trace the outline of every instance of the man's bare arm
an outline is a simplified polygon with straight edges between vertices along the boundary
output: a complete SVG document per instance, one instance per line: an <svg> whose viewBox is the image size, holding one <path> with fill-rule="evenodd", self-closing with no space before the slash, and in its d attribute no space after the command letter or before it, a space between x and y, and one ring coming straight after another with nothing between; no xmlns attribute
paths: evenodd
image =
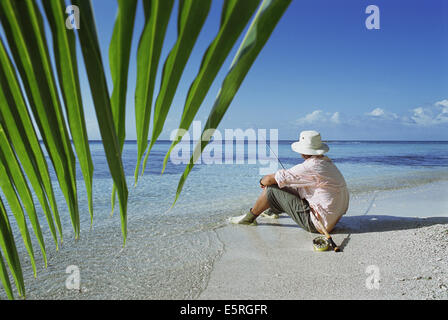
<svg viewBox="0 0 448 320"><path fill-rule="evenodd" d="M271 185L277 184L277 183L275 179L275 174L271 174L264 176L260 181L261 187L263 187Z"/></svg>

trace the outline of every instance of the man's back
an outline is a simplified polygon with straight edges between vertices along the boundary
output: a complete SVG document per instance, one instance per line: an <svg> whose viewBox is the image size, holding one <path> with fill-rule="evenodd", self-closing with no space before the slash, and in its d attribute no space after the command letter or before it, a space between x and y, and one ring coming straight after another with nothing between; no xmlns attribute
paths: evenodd
<svg viewBox="0 0 448 320"><path fill-rule="evenodd" d="M319 214L326 229L331 231L342 215L348 210L349 196L345 180L341 173L331 160L325 156L314 156L305 160L304 162L286 170L280 170L275 174L275 178L279 187L282 188L286 186L296 190L301 197L307 200L314 211ZM310 217L317 228L317 221L313 214Z"/></svg>

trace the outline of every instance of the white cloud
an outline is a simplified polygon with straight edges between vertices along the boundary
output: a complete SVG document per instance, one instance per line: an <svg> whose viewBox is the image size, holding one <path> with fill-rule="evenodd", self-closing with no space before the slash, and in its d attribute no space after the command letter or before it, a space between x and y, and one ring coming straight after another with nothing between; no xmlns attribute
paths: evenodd
<svg viewBox="0 0 448 320"><path fill-rule="evenodd" d="M431 116L428 112L428 111L421 107L419 107L412 110L413 114L411 117L411 118L416 124L425 126L428 125L432 124L433 120L432 114Z"/></svg>
<svg viewBox="0 0 448 320"><path fill-rule="evenodd" d="M395 113L389 112L381 108L376 108L370 112L365 114L372 119L383 120L395 121L399 124L426 126L438 125L441 124L448 123L448 99L436 102L432 106L418 107L413 109L407 114L398 115Z"/></svg>
<svg viewBox="0 0 448 320"><path fill-rule="evenodd" d="M380 108L377 108L375 109L369 113L366 114L368 115L378 117L383 115L385 114L384 110Z"/></svg>
<svg viewBox="0 0 448 320"><path fill-rule="evenodd" d="M338 112L336 112L331 116L330 121L338 124L340 123L340 113Z"/></svg>
<svg viewBox="0 0 448 320"><path fill-rule="evenodd" d="M379 107L375 108L369 112L360 115L350 114L352 115L342 114L339 112L326 112L322 110L315 110L296 120L295 123L299 125L315 125L324 124L328 125L332 124L335 125L342 124L346 125L351 124L364 124L368 121L374 120L376 126L383 122L395 125L417 126L422 127L435 126L444 124L448 124L448 98L440 101L436 102L429 106L417 107L406 112L398 114Z"/></svg>
<svg viewBox="0 0 448 320"><path fill-rule="evenodd" d="M444 100L436 102L435 105L436 107L440 107L441 111L441 114L448 114L448 99L444 99Z"/></svg>
<svg viewBox="0 0 448 320"><path fill-rule="evenodd" d="M314 123L320 120L322 120L323 116L323 112L320 110L316 110L311 113L306 115L304 118L301 118L297 121L301 122L306 123Z"/></svg>
<svg viewBox="0 0 448 320"><path fill-rule="evenodd" d="M416 124L422 126L426 126L437 125L441 124L448 123L448 101L447 99L437 102L433 106L427 107L419 107L412 110L413 115L410 117L414 122Z"/></svg>
<svg viewBox="0 0 448 320"><path fill-rule="evenodd" d="M365 115L372 117L379 119L391 120L395 120L399 118L399 117L397 114L389 112L386 111L381 108L375 108L375 109Z"/></svg>
<svg viewBox="0 0 448 320"><path fill-rule="evenodd" d="M298 119L296 122L301 125L306 124L310 124L329 123L334 123L339 124L340 122L340 113L338 112L333 113L325 112L321 111L323 110L316 110L311 113L310 113L303 117Z"/></svg>
<svg viewBox="0 0 448 320"><path fill-rule="evenodd" d="M448 108L448 99L444 99L444 100L436 102L435 105L436 106L441 106L447 108Z"/></svg>
<svg viewBox="0 0 448 320"><path fill-rule="evenodd" d="M438 114L435 119L435 122L439 124L446 123L448 123L448 112L443 112L445 113Z"/></svg>

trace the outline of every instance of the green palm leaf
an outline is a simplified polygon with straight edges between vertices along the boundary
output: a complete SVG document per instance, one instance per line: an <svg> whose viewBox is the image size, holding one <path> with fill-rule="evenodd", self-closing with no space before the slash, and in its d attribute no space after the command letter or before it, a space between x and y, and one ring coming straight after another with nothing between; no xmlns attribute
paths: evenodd
<svg viewBox="0 0 448 320"><path fill-rule="evenodd" d="M26 221L24 212L18 196L14 188L14 182L11 177L11 173L6 171L6 169L2 163L5 160L0 156L0 186L9 205L13 213L21 235L27 251L29 255L34 274L36 277L36 268L33 248ZM0 145L2 148L4 147L1 142Z"/></svg>
<svg viewBox="0 0 448 320"><path fill-rule="evenodd" d="M76 189L76 177L74 156L68 134L63 117L57 90L55 83L47 46L40 12L32 0L17 1L5 0L0 2L0 19L5 30L9 46L13 55L24 85L33 114L40 131L44 143L54 167L62 191L68 203L71 220L75 233L75 238L79 237L79 216Z"/></svg>
<svg viewBox="0 0 448 320"><path fill-rule="evenodd" d="M2 200L0 197L0 248L4 255L20 296L25 296L25 290L23 276L20 262L16 246L14 240L14 236L12 232L7 213ZM2 280L3 286L7 288L8 283Z"/></svg>
<svg viewBox="0 0 448 320"><path fill-rule="evenodd" d="M3 257L0 249L0 282L2 283L8 298L9 299L11 300L14 299L14 295L13 294L11 285L6 267L4 263Z"/></svg>
<svg viewBox="0 0 448 320"><path fill-rule="evenodd" d="M211 135L210 133L217 128L241 84L259 53L269 38L279 20L289 5L292 0L264 0L255 17L233 61L229 71L225 78L206 123L203 132L208 134L206 141L201 141L196 145L195 150L179 182L174 203L176 202L187 178L196 161L196 157L202 153L202 151L209 142Z"/></svg>
<svg viewBox="0 0 448 320"><path fill-rule="evenodd" d="M93 217L92 186L93 166L89 146L79 82L74 33L66 28L64 14L65 4L63 0L53 0L51 1L43 1L43 5L48 19L53 36L53 43L54 53L58 76L63 98L68 121L73 142L84 179L88 198L89 211L92 223Z"/></svg>
<svg viewBox="0 0 448 320"><path fill-rule="evenodd" d="M90 0L73 0L73 4L78 6L83 15L80 27L83 31L78 33L91 90L93 100L107 160L114 185L116 186L119 198L121 223L123 238L123 245L126 241L127 231L127 207L128 191L123 168L119 143L116 132L105 74L100 51L94 18Z"/></svg>
<svg viewBox="0 0 448 320"><path fill-rule="evenodd" d="M8 107L0 107L0 121L9 139L14 147L15 151L43 209L52 235L57 249L58 249L58 242L54 223L54 219L56 222L62 242L62 232L60 219L46 161L36 134L21 91L17 77L10 60L5 50L3 42L0 38L0 105ZM53 218L48 204L49 201L53 211Z"/></svg>
<svg viewBox="0 0 448 320"><path fill-rule="evenodd" d="M179 4L178 22L178 38L167 58L164 65L160 90L156 101L154 113L153 128L150 144L143 164L142 173L143 175L149 155L152 147L161 133L179 82L186 64L190 56L191 52L208 14L211 4L211 0L191 1L181 0Z"/></svg>
<svg viewBox="0 0 448 320"><path fill-rule="evenodd" d="M113 33L109 50L110 69L113 83L113 91L111 97L111 107L120 147L120 151L122 151L125 139L126 94L127 92L129 62L134 24L137 4L137 0L118 0L118 11ZM115 202L116 189L113 185L111 204L113 213Z"/></svg>
<svg viewBox="0 0 448 320"><path fill-rule="evenodd" d="M70 139L71 135L86 187L91 223L93 218L92 186L93 166L89 147L78 73L75 32L65 28L65 0L46 0L42 2L52 37L56 71L53 70L41 11L34 0L0 0L0 19L7 41L7 46L0 40L0 187L11 211L30 258L35 276L36 268L32 243L27 224L27 216L41 249L46 266L47 260L43 236L32 194L36 195L45 215L57 249L58 245L57 228L62 242L62 228L48 167L51 161L61 190L66 200L75 237L79 238L80 226L76 180L76 162ZM118 0L118 12L109 49L110 67L114 91L110 97L90 0L71 0L79 8L81 25L78 34L107 161L113 182L112 209L116 192L119 197L121 225L124 246L127 235L127 211L128 191L121 156L126 134L125 124L127 81L137 0ZM135 110L138 152L135 179L137 183L141 161L148 146L148 137L155 82L166 32L175 0L143 0L145 19L137 50L137 75L135 95ZM143 172L152 147L162 131L183 72L209 12L211 0L180 0L178 15L178 38L164 63L159 93L156 99L151 140L143 165ZM189 89L179 128L185 130L189 128L224 61L259 4L260 0L224 0L219 31L204 54L199 71ZM264 0L255 17L234 59L214 104L204 130L208 133L216 129L250 68L291 0ZM25 290L21 265L7 211L0 197L0 279L9 299L14 298L8 273L8 269L20 295L25 296ZM194 155L179 182L175 202L198 155L208 143L207 138L197 145ZM37 134L39 132L49 158L48 163ZM165 159L164 167L171 151L181 137L171 144ZM64 116L60 95L64 103L66 120Z"/></svg>
<svg viewBox="0 0 448 320"><path fill-rule="evenodd" d="M28 185L19 163L10 144L1 124L0 125L0 174L1 180L0 185L8 200L8 193L14 204L13 213L20 214L16 219L19 226L30 256L31 262L33 266L34 275L36 275L35 261L31 242L20 202L16 194L18 194L28 215L36 237L39 243L44 260L45 266L47 266L47 261L44 241L37 214L34 204L31 192ZM14 208L18 208L15 213ZM16 192L13 191L15 186Z"/></svg>
<svg viewBox="0 0 448 320"><path fill-rule="evenodd" d="M243 1L235 0L226 0L224 3L221 18L220 28L217 35L209 46L202 59L200 70L190 87L186 100L177 137L179 137L172 144L164 159L162 174L165 169L170 154L172 150L182 138L186 130L188 130L198 111L218 72L221 68L228 55L250 18L258 6L261 0L247 0Z"/></svg>
<svg viewBox="0 0 448 320"><path fill-rule="evenodd" d="M173 0L154 0L152 1L144 0L145 18L145 26L140 38L137 55L137 78L135 96L135 110L137 137L138 152L137 157L137 163L135 171L135 183L137 183L140 164L148 143L148 135L154 86L158 65L167 27L174 2Z"/></svg>

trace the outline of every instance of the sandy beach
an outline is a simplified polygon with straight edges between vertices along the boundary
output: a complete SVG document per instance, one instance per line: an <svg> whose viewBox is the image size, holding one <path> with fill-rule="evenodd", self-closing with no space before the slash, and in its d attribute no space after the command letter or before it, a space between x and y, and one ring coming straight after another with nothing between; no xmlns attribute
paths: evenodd
<svg viewBox="0 0 448 320"><path fill-rule="evenodd" d="M441 182L418 187L389 192L380 192L355 201L346 216L342 218L332 233L336 243L341 245L342 252L313 252L312 241L314 236L302 230L286 215L281 215L279 219L259 218L258 227L229 225L215 231L224 245L223 255L215 264L206 288L198 299L448 299L448 205L446 195L447 183Z"/></svg>
<svg viewBox="0 0 448 320"><path fill-rule="evenodd" d="M313 235L305 232L285 214L276 219L260 218L257 227L223 224L206 231L194 230L176 240L177 228L161 239L170 240L171 247L165 249L154 244L157 235L149 237L147 219L135 220L129 227L132 233L125 248L121 248L122 242L119 232L110 232L108 225L96 227L95 232L84 232L82 238L76 242L67 237L67 242L59 252L50 249L49 266L45 269L41 260L37 279L33 279L29 261L24 263L28 292L27 299L192 299L360 299L448 299L448 202L446 196L448 182L441 181L403 189L354 195L348 212L332 232L335 242L342 246L342 252L314 252L312 246ZM81 271L82 290L68 290L65 286L67 265L78 265ZM100 248L92 249L92 243L99 243ZM174 272L165 272L170 264ZM97 235L107 236L107 242L104 237L97 239ZM375 271L378 282L373 281ZM182 214L178 220L186 220ZM227 214L234 211L228 207ZM111 220L111 226L117 225Z"/></svg>

